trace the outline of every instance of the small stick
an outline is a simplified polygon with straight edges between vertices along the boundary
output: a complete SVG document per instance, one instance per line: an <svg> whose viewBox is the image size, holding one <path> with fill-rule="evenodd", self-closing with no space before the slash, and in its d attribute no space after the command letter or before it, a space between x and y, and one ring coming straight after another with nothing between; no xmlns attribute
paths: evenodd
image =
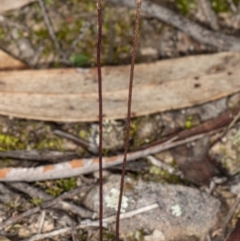
<svg viewBox="0 0 240 241"><path fill-rule="evenodd" d="M82 147L86 150L94 154L97 154L98 151L90 145L90 143L78 137L61 130L54 130L53 133L59 136L67 139L70 140L75 143Z"/></svg>
<svg viewBox="0 0 240 241"><path fill-rule="evenodd" d="M233 36L219 32L212 31L207 29L196 23L186 18L175 12L164 7L146 0L142 3L142 11L149 16L150 16L166 23L182 31L189 36L193 38L197 41L201 43L209 45L221 50L237 51L240 52L240 43L238 38ZM135 0L108 0L109 2L117 4L124 5L131 8L135 8Z"/></svg>
<svg viewBox="0 0 240 241"><path fill-rule="evenodd" d="M128 107L127 116L126 131L125 142L124 155L122 167L122 171L120 185L120 190L118 206L117 212L116 225L116 240L119 241L119 231L120 215L122 199L124 183L124 177L126 169L127 155L129 146L130 126L131 112L132 92L133 85L134 69L136 53L137 46L138 32L139 28L140 12L142 0L137 0L137 7L136 11L135 28L133 41L132 56L131 64L130 77L129 86Z"/></svg>
<svg viewBox="0 0 240 241"><path fill-rule="evenodd" d="M48 17L44 4L42 0L38 0L38 2L41 8L43 17L48 30L50 36L54 43L55 47L59 53L61 57L62 57L64 62L69 65L70 63L70 62L67 58L65 54L61 49L53 30L50 20Z"/></svg>
<svg viewBox="0 0 240 241"><path fill-rule="evenodd" d="M234 116L233 120L232 120L225 130L220 137L219 137L214 141L213 142L210 146L210 148L213 146L225 136L226 136L229 131L238 121L240 117L240 111L239 111L236 116Z"/></svg>
<svg viewBox="0 0 240 241"><path fill-rule="evenodd" d="M98 158L84 158L82 159L75 159L71 161L49 165L41 166L33 168L6 168L0 169L0 181L8 182L17 181L27 181L27 182L44 180L55 179L77 176L99 170ZM179 140L169 143L169 139L163 142L152 145L144 149L128 153L127 161L132 161L145 156L156 153L187 143L205 137L203 136L214 134L219 130L215 130L213 131L209 131L202 134L194 135L190 135L190 137L179 138ZM109 167L117 165L122 163L123 155L121 154L115 156L107 157L103 158L103 163L105 169ZM44 173L44 169L49 171L45 172ZM1 176L2 173L5 176Z"/></svg>
<svg viewBox="0 0 240 241"><path fill-rule="evenodd" d="M222 225L222 228L224 234L226 230L226 228L227 226L235 212L240 203L240 194L239 194L236 199L230 210L228 211L227 216L226 216L224 221Z"/></svg>
<svg viewBox="0 0 240 241"><path fill-rule="evenodd" d="M72 239L72 241L79 241L78 235L75 228L76 227L72 227L71 235Z"/></svg>
<svg viewBox="0 0 240 241"><path fill-rule="evenodd" d="M233 0L227 0L228 3L231 9L234 13L237 13L237 8L234 3Z"/></svg>
<svg viewBox="0 0 240 241"><path fill-rule="evenodd" d="M28 210L18 215L12 217L5 221L6 222L1 223L0 228L0 230L21 220L26 217L32 216L34 214L40 211L42 209L39 206L37 207L35 207Z"/></svg>
<svg viewBox="0 0 240 241"><path fill-rule="evenodd" d="M43 240L44 238L48 238L53 237L59 235L70 233L72 230L72 228L68 227L69 228L65 228L42 234L39 234L35 235L28 239L22 240L25 241L34 241ZM156 203L147 206L134 210L128 212L120 215L120 220L130 218L134 216L142 213L147 212L154 209L156 209L160 206ZM75 227L76 230L85 228L90 227L98 227L98 222L99 220L95 221L82 221L81 224ZM107 228L107 224L113 223L115 220L115 216L111 216L102 220L105 228L106 226Z"/></svg>
<svg viewBox="0 0 240 241"><path fill-rule="evenodd" d="M21 220L26 217L28 217L38 212L43 209L52 208L52 207L60 209L67 211L72 211L72 212L81 216L81 214L85 210L82 210L77 206L64 201L62 200L67 199L79 193L82 188L84 187L78 187L78 188L63 194L56 198L54 198L50 200L45 201L41 206L35 207L24 212L16 216L10 218L4 222L0 224L0 230L7 226L11 225ZM27 193L29 191L30 186L24 183L12 183L12 185L11 186L17 189L20 189L20 191L24 191L22 189L23 187ZM42 192L38 192L39 195L36 195L39 197L43 199L43 195L45 199L51 197ZM89 210L89 218L90 216L91 218L92 214ZM32 191L36 192L36 189ZM80 210L76 210L76 206L78 209ZM30 197L32 193L31 191L30 195ZM32 196L33 198L37 196L33 196Z"/></svg>
<svg viewBox="0 0 240 241"><path fill-rule="evenodd" d="M204 13L205 18L212 29L216 31L220 29L218 22L217 16L216 15L211 6L211 4L209 0L200 0L198 1L200 5L200 6L202 9L203 15Z"/></svg>
<svg viewBox="0 0 240 241"><path fill-rule="evenodd" d="M68 55L71 53L78 43L79 42L84 38L91 25L90 21L88 22L86 22L86 23L80 31L79 35L78 36L72 43L70 47L67 52L67 56Z"/></svg>
<svg viewBox="0 0 240 241"><path fill-rule="evenodd" d="M151 155L150 155L146 157L148 161L150 161L151 164L160 168L167 171L168 173L173 174L181 178L183 178L183 174L182 172L177 170L173 167L172 166L167 164L163 162L162 162L155 157Z"/></svg>
<svg viewBox="0 0 240 241"><path fill-rule="evenodd" d="M37 162L59 162L62 160L71 159L76 157L77 156L76 153L72 152L67 152L51 151L45 150L47 151L31 150L13 150L11 151L0 151L0 158L10 158L20 160L29 160Z"/></svg>
<svg viewBox="0 0 240 241"><path fill-rule="evenodd" d="M44 209L41 213L39 221L38 229L37 232L38 234L41 233L43 226L46 214L46 212Z"/></svg>
<svg viewBox="0 0 240 241"><path fill-rule="evenodd" d="M0 23L2 23L2 24L10 27L14 27L21 30L28 31L26 32L30 33L30 29L25 26L11 20L7 18L1 14L0 15Z"/></svg>

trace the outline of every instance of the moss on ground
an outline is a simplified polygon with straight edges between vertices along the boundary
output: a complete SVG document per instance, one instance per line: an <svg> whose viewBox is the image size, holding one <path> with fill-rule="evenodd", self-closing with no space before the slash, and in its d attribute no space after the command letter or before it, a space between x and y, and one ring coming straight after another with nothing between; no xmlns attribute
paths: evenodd
<svg viewBox="0 0 240 241"><path fill-rule="evenodd" d="M197 1L195 0L175 0L176 7L179 9L182 14L186 15L190 13L192 11L196 10L197 6ZM231 11L230 4L225 0L210 0L211 4L213 9L216 13L225 12ZM237 6L240 2L240 0L233 0L233 3Z"/></svg>
<svg viewBox="0 0 240 241"><path fill-rule="evenodd" d="M56 197L64 193L72 190L76 188L77 186L75 177L70 177L72 178L56 179L58 180L46 181L36 182L35 184L36 186L41 188L42 189L47 193L54 197Z"/></svg>
<svg viewBox="0 0 240 241"><path fill-rule="evenodd" d="M88 0L73 0L61 1L45 0L45 4L48 15L52 23L56 37L63 51L67 56L68 60L75 66L86 67L95 65L96 58L97 24L96 3ZM17 28L11 26L0 28L0 43L7 48L11 49L12 45L16 45L16 39L27 38L31 44L34 50L38 50L39 46L43 47L41 54L41 61L42 63L55 56L55 66L59 67L62 63L58 52L50 36L47 28L43 19L41 10L37 2L30 5L24 10L13 11L6 14L6 16L11 22L16 22L23 27ZM130 63L130 52L132 44L133 28L135 19L134 10L130 10L125 8L116 8L103 1L103 18L102 57L102 65ZM10 32L15 32L14 42L10 41L11 37ZM81 35L80 39L73 47L73 43ZM84 60L75 60L80 57L85 56Z"/></svg>

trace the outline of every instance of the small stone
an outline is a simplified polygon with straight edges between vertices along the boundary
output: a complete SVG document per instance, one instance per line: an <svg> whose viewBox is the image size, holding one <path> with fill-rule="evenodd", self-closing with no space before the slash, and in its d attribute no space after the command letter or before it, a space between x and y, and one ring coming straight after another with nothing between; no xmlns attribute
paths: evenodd
<svg viewBox="0 0 240 241"><path fill-rule="evenodd" d="M156 229L155 229L152 234L144 237L144 241L165 241L165 237L164 235L160 230Z"/></svg>
<svg viewBox="0 0 240 241"><path fill-rule="evenodd" d="M227 102L228 108L232 109L238 106L240 102L240 93L237 93L229 97Z"/></svg>
<svg viewBox="0 0 240 241"><path fill-rule="evenodd" d="M146 47L141 49L140 50L140 60L144 62L149 62L154 61L158 59L158 53L157 49L155 49L151 47Z"/></svg>
<svg viewBox="0 0 240 241"><path fill-rule="evenodd" d="M223 99L220 99L210 103L206 103L202 105L198 106L191 107L186 109L186 114L187 116L192 115L199 115L201 119L201 121L206 121L215 118L225 111L227 110L227 102L226 98L221 98Z"/></svg>
<svg viewBox="0 0 240 241"><path fill-rule="evenodd" d="M33 57L35 52L30 42L27 38L22 38L17 41L18 48L20 52L19 54L20 54L23 59L25 59Z"/></svg>
<svg viewBox="0 0 240 241"><path fill-rule="evenodd" d="M126 215L133 211L140 210L143 208L148 208L148 210L140 213L133 214L128 218L123 219L120 226L120 232L121 236L127 236L136 231L137 230L158 230L151 234L163 238L158 240L172 240L193 236L195 237L202 238L211 230L215 228L219 219L221 204L217 199L203 192L196 189L179 185L171 185L152 182L147 182L140 179L139 180L126 176L125 179L124 190L123 194L127 204L124 207ZM99 207L98 185L87 194L83 204L90 209L97 212ZM120 175L111 175L103 186L103 193L105 198L113 189L119 190ZM104 199L103 210L104 218L112 216L116 214L116 211L107 205L108 200ZM109 223L110 227L114 228L115 223ZM150 240L155 240L153 235Z"/></svg>
<svg viewBox="0 0 240 241"><path fill-rule="evenodd" d="M165 151L155 154L155 157L161 161L165 163L170 164L170 165L173 164L174 160L174 158L171 153L170 151Z"/></svg>
<svg viewBox="0 0 240 241"><path fill-rule="evenodd" d="M110 174L110 172L106 170L103 170L102 172L102 176L103 178L107 178ZM99 171L97 171L93 173L93 176L97 179L99 179Z"/></svg>

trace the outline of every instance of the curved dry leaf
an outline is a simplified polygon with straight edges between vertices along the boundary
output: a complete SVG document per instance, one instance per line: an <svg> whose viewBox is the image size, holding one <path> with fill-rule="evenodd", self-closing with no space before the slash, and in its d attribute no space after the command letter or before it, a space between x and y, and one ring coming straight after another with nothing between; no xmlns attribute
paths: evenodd
<svg viewBox="0 0 240 241"><path fill-rule="evenodd" d="M18 1L14 0L0 0L0 4L1 8L0 9L0 13L4 13L4 12L12 10L17 9L26 5L32 2L37 1L35 0L16 0Z"/></svg>
<svg viewBox="0 0 240 241"><path fill-rule="evenodd" d="M240 53L226 53L219 54L195 56L162 61L146 64L139 64L135 66L135 74L132 109L132 116L137 116L146 115L158 112L193 106L218 99L240 91L240 84L239 80L240 70ZM98 121L97 69L93 68L91 69L61 69L39 70L27 70L6 72L0 72L0 114L16 117L44 120L69 122L84 121ZM109 119L119 119L126 118L126 111L128 90L129 70L129 66L119 66L115 67L102 67L103 83L103 108L104 118Z"/></svg>
<svg viewBox="0 0 240 241"><path fill-rule="evenodd" d="M23 69L27 67L24 63L14 58L5 52L1 50L0 51L0 70L4 70L17 69Z"/></svg>

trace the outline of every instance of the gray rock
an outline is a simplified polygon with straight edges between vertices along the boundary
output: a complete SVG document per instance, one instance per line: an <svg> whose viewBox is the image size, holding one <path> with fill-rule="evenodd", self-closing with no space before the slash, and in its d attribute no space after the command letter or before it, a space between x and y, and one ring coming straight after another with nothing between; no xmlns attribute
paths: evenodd
<svg viewBox="0 0 240 241"><path fill-rule="evenodd" d="M19 53L23 59L28 59L33 57L35 52L30 42L27 38L21 38L16 41L18 47Z"/></svg>
<svg viewBox="0 0 240 241"><path fill-rule="evenodd" d="M125 188L122 205L122 212L128 213L130 211L139 209L150 205L157 204L154 209L144 212L122 220L120 227L120 232L122 236L127 236L133 233L137 230L158 230L164 236L165 240L171 240L184 237L195 236L202 239L217 223L221 204L217 199L205 193L193 188L177 185L172 185L149 182L134 179L126 176L125 179ZM116 214L116 208L119 192L120 175L110 176L110 177L103 187L104 193L104 203L103 212L105 218ZM98 194L98 187L95 187L87 194L84 203L87 207L97 212L98 212L99 203ZM114 224L110 224L114 227Z"/></svg>
<svg viewBox="0 0 240 241"><path fill-rule="evenodd" d="M201 121L206 121L215 118L221 114L223 112L227 110L227 99L225 98L221 98L221 99L198 106L191 107L186 109L186 115L192 115L197 114L201 117Z"/></svg>
<svg viewBox="0 0 240 241"><path fill-rule="evenodd" d="M145 62L149 62L154 61L158 59L158 50L151 47L144 47L146 48L141 48L140 51L140 55L139 57L141 61Z"/></svg>

